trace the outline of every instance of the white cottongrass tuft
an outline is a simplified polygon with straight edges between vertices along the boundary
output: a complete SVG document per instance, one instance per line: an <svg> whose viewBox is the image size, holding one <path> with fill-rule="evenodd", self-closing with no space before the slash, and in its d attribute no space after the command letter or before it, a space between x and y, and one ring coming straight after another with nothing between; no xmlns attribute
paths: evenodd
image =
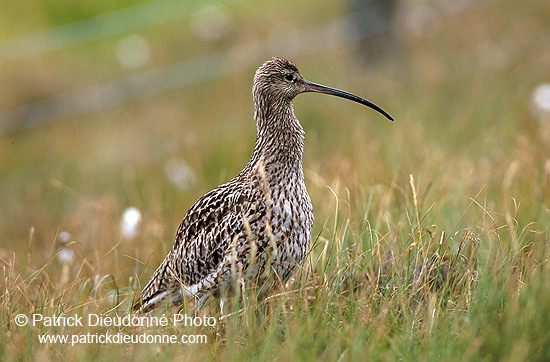
<svg viewBox="0 0 550 362"><path fill-rule="evenodd" d="M132 239L136 237L139 231L139 227L141 223L142 218L141 213L138 208L132 207L127 207L123 213L121 224L121 232L124 237Z"/></svg>

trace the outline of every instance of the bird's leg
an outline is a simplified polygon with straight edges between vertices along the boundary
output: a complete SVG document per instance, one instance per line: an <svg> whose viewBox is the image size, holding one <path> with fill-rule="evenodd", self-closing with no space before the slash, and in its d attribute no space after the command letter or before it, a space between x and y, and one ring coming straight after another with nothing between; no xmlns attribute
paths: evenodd
<svg viewBox="0 0 550 362"><path fill-rule="evenodd" d="M198 310L202 308L208 299L210 295L209 293L205 293L199 298L198 299L194 306L191 310L190 313L195 317L198 311Z"/></svg>

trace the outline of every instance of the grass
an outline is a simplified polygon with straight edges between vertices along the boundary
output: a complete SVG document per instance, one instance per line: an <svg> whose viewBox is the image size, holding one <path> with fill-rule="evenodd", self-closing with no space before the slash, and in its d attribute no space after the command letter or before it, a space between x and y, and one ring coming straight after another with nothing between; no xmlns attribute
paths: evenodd
<svg viewBox="0 0 550 362"><path fill-rule="evenodd" d="M291 284L260 303L246 293L241 304L227 307L234 313L221 312L217 302L205 307L204 315L220 318L214 326L121 327L117 326L16 326L16 315L125 316L133 299L169 249L180 218L195 198L236 174L246 162L254 142L250 89L253 69L155 97L0 137L0 324L0 357L5 360L44 359L152 358L194 360L550 360L550 256L548 239L550 191L548 116L532 112L531 93L548 78L548 48L543 46L544 22L550 9L534 1L506 1L429 22L406 33L399 57L367 68L356 61L350 48L330 48L321 54L292 57L308 79L368 96L396 118L394 124L351 103L318 95L299 96L294 107L306 130L305 174L316 217L310 256ZM111 45L108 41L2 65L0 88L3 110L64 89L74 81L75 90L111 74L122 73L108 51ZM117 335L203 335L208 339L204 344L132 343L39 343L41 335ZM273 18L263 25L262 35L277 31L276 19L286 18L290 24L316 24L331 17L338 4L331 1L330 11L319 9L318 19L304 10L294 14L288 6L270 7ZM120 218L129 205L142 211L142 223L135 239L121 236ZM195 178L182 190L166 177L167 161L186 162ZM259 23L254 16L263 5L244 3L234 9L235 24ZM152 28L146 37L165 45L171 42L169 25ZM248 40L246 26L233 25L231 45ZM172 45L151 62L183 57ZM30 11L28 29L33 29L42 13ZM176 35L181 44L199 43L186 33ZM152 316L173 315L177 310L157 310ZM65 247L74 253L71 259L59 255ZM42 16L46 23L55 11ZM81 51L98 58L80 57ZM90 78L78 70L89 69ZM59 75L61 86L51 80ZM187 27L187 19L175 25Z"/></svg>

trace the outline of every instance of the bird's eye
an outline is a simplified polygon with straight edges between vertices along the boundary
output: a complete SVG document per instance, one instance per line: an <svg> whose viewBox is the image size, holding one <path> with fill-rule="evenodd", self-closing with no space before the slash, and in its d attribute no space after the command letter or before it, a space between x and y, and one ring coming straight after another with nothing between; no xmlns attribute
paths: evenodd
<svg viewBox="0 0 550 362"><path fill-rule="evenodd" d="M294 81L294 76L291 74L289 74L285 76L285 79L288 81Z"/></svg>

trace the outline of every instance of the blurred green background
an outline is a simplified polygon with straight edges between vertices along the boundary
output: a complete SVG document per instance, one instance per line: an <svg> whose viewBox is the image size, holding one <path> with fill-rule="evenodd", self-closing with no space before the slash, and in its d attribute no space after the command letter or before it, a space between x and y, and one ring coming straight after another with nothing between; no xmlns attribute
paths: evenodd
<svg viewBox="0 0 550 362"><path fill-rule="evenodd" d="M8 326L14 314L37 310L80 310L124 312L139 289L171 246L177 226L189 206L201 195L237 174L247 162L255 141L251 87L255 69L272 56L285 57L295 62L306 79L355 93L377 103L396 119L392 123L373 111L342 99L315 94L299 95L294 108L306 131L305 174L315 213L314 249L306 264L312 270L306 283L336 280L319 284L320 307L301 307L300 296L293 300L305 317L286 324L274 318L267 335L278 335L278 327L289 329L290 357L300 357L308 334L327 327L315 345L319 357L353 355L369 347L373 357L390 359L445 355L457 358L501 356L548 357L548 322L548 228L550 224L550 4L541 0L414 0L397 2L295 1L137 1L3 0L0 5L0 261L3 321ZM482 276L473 298L465 288L455 290L458 308L448 307L444 292L437 301L441 334L409 336L409 320L423 331L424 309L386 320L384 305L393 310L409 304L409 284L399 262L431 260L430 247L435 239L467 266L459 275L474 283L478 272ZM340 290L342 264L353 270L352 276L362 280L365 264L378 280L377 262L384 262L394 279L397 298L383 292L379 310L373 294L348 299ZM229 344L228 355L240 356L242 346L251 356L280 348L279 340L237 323L227 334L248 343ZM5 346L15 356L28 350L40 357L35 334L19 328L0 337L0 357ZM215 337L215 343L195 356L212 357L224 349L225 340ZM342 325L334 311L352 311ZM100 352L91 345L78 356L92 356ZM113 308L112 292L124 296L121 304ZM147 357L157 352L147 347L135 350ZM521 307L520 289L526 291L527 309ZM364 302L372 307L348 308ZM349 250L360 250L357 261ZM463 242L476 244L462 250ZM386 255L367 254L374 250Z"/></svg>

